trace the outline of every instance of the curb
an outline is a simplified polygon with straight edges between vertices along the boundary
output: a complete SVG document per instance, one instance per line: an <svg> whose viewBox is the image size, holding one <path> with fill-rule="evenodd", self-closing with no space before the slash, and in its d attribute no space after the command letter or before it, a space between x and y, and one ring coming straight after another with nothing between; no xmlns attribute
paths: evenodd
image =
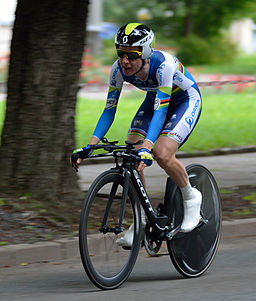
<svg viewBox="0 0 256 301"><path fill-rule="evenodd" d="M27 265L27 264L44 262L55 261L63 260L79 256L79 251L78 238L73 238L71 239L62 239L54 241L48 242L39 242L32 244L20 244L4 246L0 247L0 267L8 267L18 265Z"/></svg>
<svg viewBox="0 0 256 301"><path fill-rule="evenodd" d="M33 263L38 263L64 260L80 256L79 251L78 238L74 238L70 239L62 239L50 242L39 242L32 244L21 244L5 246L0 247L0 268L13 266L18 265L25 265ZM250 219L246 219L227 221L223 221L222 226L222 241L243 237L256 236L256 218L252 218Z"/></svg>

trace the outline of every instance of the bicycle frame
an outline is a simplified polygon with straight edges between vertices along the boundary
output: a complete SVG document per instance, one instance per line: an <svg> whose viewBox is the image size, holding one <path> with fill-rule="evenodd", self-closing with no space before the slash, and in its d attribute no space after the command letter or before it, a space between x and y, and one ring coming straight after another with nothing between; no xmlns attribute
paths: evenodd
<svg viewBox="0 0 256 301"><path fill-rule="evenodd" d="M104 233L113 232L117 234L123 231L122 225L124 212L125 211L126 199L128 194L130 179L137 193L140 203L143 208L148 219L149 224L153 229L154 236L156 240L161 240L165 239L170 240L180 231L180 225L175 228L166 215L158 216L154 210L148 196L140 177L139 173L136 169L136 164L140 161L139 157L130 153L126 153L123 149L127 149L127 146L117 146L113 144L103 146L105 150L109 151L109 153L91 155L90 158L100 157L111 156L115 158L116 167L112 169L118 169L124 180L124 189L122 195L122 203L120 211L119 223L117 227L113 228L108 228L106 224L107 223L108 213L111 207L112 201L111 194L114 194L117 187L112 187L112 191L107 205L104 217L100 231ZM170 186L166 191L165 199L164 201L166 204L167 200L172 201L172 196L167 193L174 190L170 185L176 185L169 178L166 184ZM122 158L122 166L118 162L118 158ZM99 145L94 148L103 148L102 145ZM118 149L120 150L111 152L111 150Z"/></svg>
<svg viewBox="0 0 256 301"><path fill-rule="evenodd" d="M156 232L159 232L159 234L163 234L163 231L167 231L171 229L167 226L168 218L167 216L157 216L152 206L146 191L140 178L139 173L134 168L131 173L131 180L135 188L137 193L140 200L140 202L144 210L150 224Z"/></svg>
<svg viewBox="0 0 256 301"><path fill-rule="evenodd" d="M153 229L153 231L155 239L160 240L166 239L170 240L171 239L178 233L180 229L180 224L179 226L175 228L172 224L169 224L169 218L165 215L161 216L157 216L152 206L146 191L138 173L136 169L132 169L131 172L131 181L135 188L141 204L144 210L149 222L149 224Z"/></svg>

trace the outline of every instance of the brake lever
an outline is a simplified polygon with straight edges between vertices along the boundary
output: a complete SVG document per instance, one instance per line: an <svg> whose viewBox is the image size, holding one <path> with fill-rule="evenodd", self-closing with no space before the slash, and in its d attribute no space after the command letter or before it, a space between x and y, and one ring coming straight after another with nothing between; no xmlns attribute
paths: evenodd
<svg viewBox="0 0 256 301"><path fill-rule="evenodd" d="M76 170L74 171L78 172L78 168L75 166L74 165L74 161L72 159L72 167Z"/></svg>
<svg viewBox="0 0 256 301"><path fill-rule="evenodd" d="M78 168L73 164L76 162L79 157L79 156L76 155L78 154L72 154L71 157L72 166L76 171L77 172L78 172Z"/></svg>

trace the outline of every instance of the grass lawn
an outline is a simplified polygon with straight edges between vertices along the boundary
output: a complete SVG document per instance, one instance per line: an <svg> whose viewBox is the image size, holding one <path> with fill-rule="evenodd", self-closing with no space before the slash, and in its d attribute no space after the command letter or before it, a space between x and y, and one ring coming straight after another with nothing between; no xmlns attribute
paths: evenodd
<svg viewBox="0 0 256 301"><path fill-rule="evenodd" d="M256 53L255 53L251 55L239 55L234 59L233 63L224 64L220 65L209 65L197 66L193 66L193 69L198 73L219 74L231 74L256 75Z"/></svg>
<svg viewBox="0 0 256 301"><path fill-rule="evenodd" d="M226 93L215 92L207 93L207 88L202 92L203 100L203 109L201 117L195 129L181 150L187 152L194 152L198 150L205 150L223 147L227 147L249 145L256 145L256 91L251 90L243 93L225 92ZM99 117L105 106L105 100L91 100L83 98L79 98L77 103L76 126L76 133L77 147L87 145L95 127ZM107 135L108 140L119 140L120 143L124 143L131 120L133 117L144 97L144 93L140 91L121 96L115 119L113 124ZM0 101L0 132L2 130L5 108L5 101Z"/></svg>
<svg viewBox="0 0 256 301"><path fill-rule="evenodd" d="M193 152L197 150L205 150L222 147L226 147L248 145L256 145L256 120L255 116L256 112L256 92L252 91L242 93L237 93L229 92L212 94L202 93L203 99L203 109L202 114L197 126L192 134L181 150L187 152ZM87 144L105 104L105 100L91 100L79 98L77 109L76 123L77 129L76 134L77 142L77 146L83 146ZM121 97L118 107L115 120L110 130L107 135L108 139L118 140L123 143L132 118L140 104L143 100L144 94L140 92L134 92L126 96Z"/></svg>

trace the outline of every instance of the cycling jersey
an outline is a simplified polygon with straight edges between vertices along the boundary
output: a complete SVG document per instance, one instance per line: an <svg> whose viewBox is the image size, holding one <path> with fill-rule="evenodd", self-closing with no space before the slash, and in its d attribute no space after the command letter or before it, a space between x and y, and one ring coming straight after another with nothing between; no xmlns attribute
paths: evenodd
<svg viewBox="0 0 256 301"><path fill-rule="evenodd" d="M146 97L143 103L132 122L130 129L130 134L137 134L148 140L154 144L159 135L168 135L180 144L185 141L195 125L200 114L201 104L201 100L200 93L192 76L176 57L165 52L161 51L154 51L149 62L149 70L147 79L143 81L134 75L125 77L118 59L112 66L110 76L110 84L105 108L99 120L93 135L100 140L106 133L113 122L119 98L122 88L124 82L128 82L138 88L147 92ZM174 132L174 128L182 118L186 126L185 132L182 125L179 130ZM175 116L175 122L169 120Z"/></svg>

